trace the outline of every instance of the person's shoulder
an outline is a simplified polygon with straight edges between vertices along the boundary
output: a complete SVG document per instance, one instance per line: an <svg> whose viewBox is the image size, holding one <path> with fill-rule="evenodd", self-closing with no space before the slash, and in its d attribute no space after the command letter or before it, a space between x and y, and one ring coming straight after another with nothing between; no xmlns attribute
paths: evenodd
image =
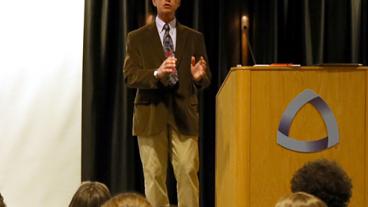
<svg viewBox="0 0 368 207"><path fill-rule="evenodd" d="M178 23L178 27L183 31L189 34L197 36L201 36L203 34L199 31L194 29L182 24Z"/></svg>
<svg viewBox="0 0 368 207"><path fill-rule="evenodd" d="M154 30L155 24L151 23L152 24L148 24L141 27L137 29L133 30L128 33L128 36L133 37L138 36L136 37L141 36L147 33L148 32L152 31L153 28Z"/></svg>

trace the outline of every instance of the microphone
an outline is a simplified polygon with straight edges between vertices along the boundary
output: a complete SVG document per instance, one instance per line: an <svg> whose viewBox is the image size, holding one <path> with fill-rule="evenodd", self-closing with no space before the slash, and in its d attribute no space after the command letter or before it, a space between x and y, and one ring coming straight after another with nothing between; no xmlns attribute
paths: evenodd
<svg viewBox="0 0 368 207"><path fill-rule="evenodd" d="M168 79L169 86L173 86L177 84L179 80L178 78L178 74L176 70L174 73L169 74ZM173 51L169 48L167 48L165 52L165 56L168 57L175 57L175 52Z"/></svg>
<svg viewBox="0 0 368 207"><path fill-rule="evenodd" d="M242 40L242 42L246 41L247 42L242 45L246 48L242 48L245 49L249 50L249 54L250 53L254 66L256 63L256 61L251 44L251 42L249 40L248 36L249 20L247 16L242 16L241 22L242 38L245 36L245 40ZM245 62L248 62L244 60L242 60Z"/></svg>

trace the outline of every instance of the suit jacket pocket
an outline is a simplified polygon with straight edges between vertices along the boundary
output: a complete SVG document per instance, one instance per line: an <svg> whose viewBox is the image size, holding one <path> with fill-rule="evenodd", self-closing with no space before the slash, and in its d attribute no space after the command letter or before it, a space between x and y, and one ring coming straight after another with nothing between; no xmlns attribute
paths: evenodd
<svg viewBox="0 0 368 207"><path fill-rule="evenodd" d="M191 109L192 110L197 113L198 113L198 100L196 95L192 95L194 96L191 96L189 101L189 105Z"/></svg>
<svg viewBox="0 0 368 207"><path fill-rule="evenodd" d="M192 95L189 99L190 106L191 105L198 105L198 100L197 95Z"/></svg>

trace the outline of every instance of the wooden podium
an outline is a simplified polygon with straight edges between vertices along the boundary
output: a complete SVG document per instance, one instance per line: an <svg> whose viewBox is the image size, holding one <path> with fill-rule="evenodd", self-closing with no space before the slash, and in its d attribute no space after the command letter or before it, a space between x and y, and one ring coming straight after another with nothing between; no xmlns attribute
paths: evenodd
<svg viewBox="0 0 368 207"><path fill-rule="evenodd" d="M216 100L216 207L273 207L280 197L290 193L290 181L294 172L302 166L305 162L320 158L335 159L346 171L353 180L353 194L349 207L368 207L368 67L345 67L341 66L317 67L278 67L264 66L262 67L246 67L232 68L217 95ZM316 92L328 105L332 111L337 121L339 136L339 144L331 148L319 152L309 153L302 153L289 150L277 144L277 132L281 117L289 102L306 89L310 89ZM327 136L325 124L319 112L310 104L306 104L296 115L291 126L289 136L302 140L310 140L319 139Z"/></svg>

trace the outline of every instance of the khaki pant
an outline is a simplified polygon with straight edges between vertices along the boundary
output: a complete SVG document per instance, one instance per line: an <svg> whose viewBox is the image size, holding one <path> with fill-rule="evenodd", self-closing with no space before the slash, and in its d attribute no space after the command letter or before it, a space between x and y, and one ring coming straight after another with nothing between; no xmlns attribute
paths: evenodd
<svg viewBox="0 0 368 207"><path fill-rule="evenodd" d="M178 207L199 207L199 189L198 172L199 168L198 145L198 137L188 136L182 135L174 128L168 125L167 130L163 130L160 134L154 136L144 137L138 137L138 142L140 155L143 166L145 185L145 193L148 200L152 205L154 207L169 207L169 202L167 194L166 181L168 155L169 155L173 166L175 176L177 181L178 203Z"/></svg>

